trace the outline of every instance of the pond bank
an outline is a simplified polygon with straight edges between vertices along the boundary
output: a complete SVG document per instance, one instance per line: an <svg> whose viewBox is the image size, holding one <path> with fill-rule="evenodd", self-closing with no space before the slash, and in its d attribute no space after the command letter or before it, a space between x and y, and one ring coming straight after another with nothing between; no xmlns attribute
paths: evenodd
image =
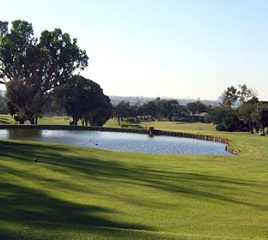
<svg viewBox="0 0 268 240"><path fill-rule="evenodd" d="M71 126L48 125L0 125L0 129L29 129L50 130L78 130L97 131L118 132L148 134L149 134L149 129L118 128L96 127ZM166 136L172 136L176 137L189 138L202 140L216 142L224 144L226 144L226 151L227 151L235 155L239 154L239 151L235 149L228 146L229 140L225 138L211 136L207 135L179 132L165 131L154 129L150 130L153 135Z"/></svg>

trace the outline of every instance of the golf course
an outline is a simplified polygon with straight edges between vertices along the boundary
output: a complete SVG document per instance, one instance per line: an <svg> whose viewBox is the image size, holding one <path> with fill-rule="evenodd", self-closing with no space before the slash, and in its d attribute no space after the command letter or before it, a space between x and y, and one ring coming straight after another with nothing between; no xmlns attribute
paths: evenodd
<svg viewBox="0 0 268 240"><path fill-rule="evenodd" d="M99 240L103 239L176 240L215 240L219 239L232 240L264 240L268 238L268 137L255 134L236 132L218 132L212 124L171 122L143 122L140 127L154 126L155 129L170 131L194 133L229 138L229 146L239 151L239 155L225 156L193 155L162 155L120 152L57 144L20 141L0 141L0 207L0 239L23 239L27 240L62 239L86 239ZM62 117L40 119L39 124L53 125L68 124ZM0 115L0 124L13 124L12 119L6 115ZM115 120L109 120L105 126L110 127L118 127Z"/></svg>

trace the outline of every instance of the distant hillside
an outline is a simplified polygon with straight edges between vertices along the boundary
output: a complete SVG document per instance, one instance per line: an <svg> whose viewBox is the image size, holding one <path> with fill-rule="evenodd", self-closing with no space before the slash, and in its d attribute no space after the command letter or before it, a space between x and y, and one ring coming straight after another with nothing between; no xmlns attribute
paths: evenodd
<svg viewBox="0 0 268 240"><path fill-rule="evenodd" d="M129 105L143 105L143 104L156 99L156 98L147 97L139 96L109 96L109 97L111 100L112 105L114 105L114 106L123 101L129 103L131 104ZM188 105L186 104L190 102L194 102L198 101L198 99L176 99L181 105ZM210 105L214 106L218 104L218 101L206 100L201 100L199 101L203 103L206 105ZM173 99L175 98L160 98L163 99Z"/></svg>

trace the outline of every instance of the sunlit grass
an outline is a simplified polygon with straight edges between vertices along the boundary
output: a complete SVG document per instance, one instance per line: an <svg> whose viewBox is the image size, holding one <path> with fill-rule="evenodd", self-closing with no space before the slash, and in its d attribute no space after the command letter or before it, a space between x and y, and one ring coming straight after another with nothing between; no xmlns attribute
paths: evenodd
<svg viewBox="0 0 268 240"><path fill-rule="evenodd" d="M15 124L15 120L13 119L11 115L7 114L0 114L0 124Z"/></svg>
<svg viewBox="0 0 268 240"><path fill-rule="evenodd" d="M38 124L41 125L69 125L69 123L72 119L72 118L65 116L43 116L38 119Z"/></svg>
<svg viewBox="0 0 268 240"><path fill-rule="evenodd" d="M241 153L237 156L201 156L167 155L125 153L51 144L14 141L0 141L0 188L0 239L147 239L183 239L187 240L212 239L252 239L265 240L268 235L268 174L268 138L248 133L228 133L216 132L214 127L209 124L186 124L158 122L143 123L144 128L152 124L155 128L164 130L198 132L231 138L231 145L239 149ZM116 125L116 121L108 121L107 126ZM60 118L52 121L60 123Z"/></svg>

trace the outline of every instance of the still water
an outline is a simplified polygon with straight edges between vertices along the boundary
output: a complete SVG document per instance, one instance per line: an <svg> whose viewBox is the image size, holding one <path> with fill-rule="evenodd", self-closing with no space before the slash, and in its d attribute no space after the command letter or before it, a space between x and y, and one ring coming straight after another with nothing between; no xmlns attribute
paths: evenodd
<svg viewBox="0 0 268 240"><path fill-rule="evenodd" d="M128 152L136 152L160 154L180 154L203 155L233 155L226 151L224 144L201 140L184 138L163 136L158 136L150 137L144 134L109 132L89 131L79 131L57 130L46 130L24 129L10 129L6 130L0 130L0 139L19 140L32 141L47 142L63 144L83 146L94 148Z"/></svg>

